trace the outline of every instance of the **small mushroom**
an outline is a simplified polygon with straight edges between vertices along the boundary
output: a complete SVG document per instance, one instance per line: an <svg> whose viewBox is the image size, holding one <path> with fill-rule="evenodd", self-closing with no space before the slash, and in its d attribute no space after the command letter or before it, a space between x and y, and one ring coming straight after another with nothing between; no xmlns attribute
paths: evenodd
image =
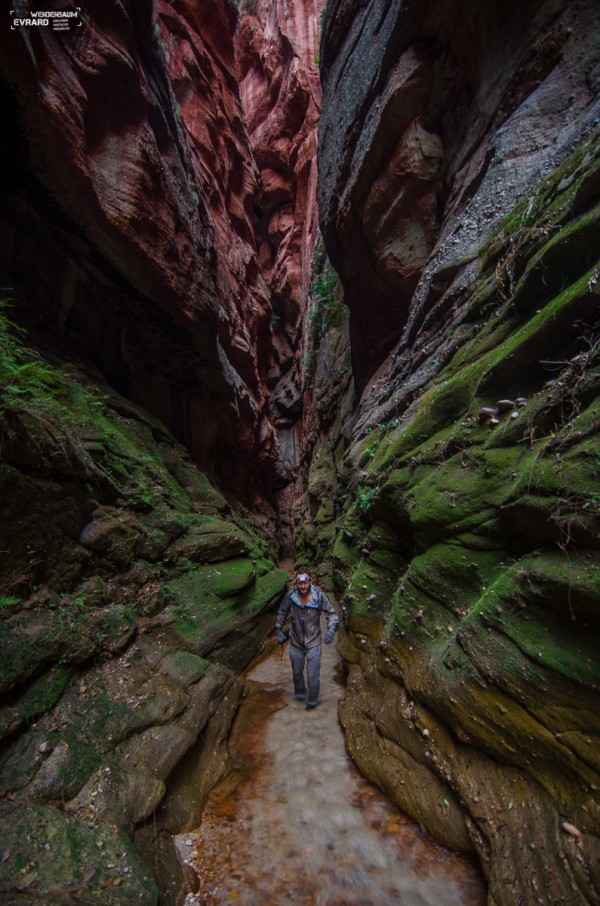
<svg viewBox="0 0 600 906"><path fill-rule="evenodd" d="M482 422L486 421L490 419L497 414L497 409L493 407L487 407L487 406L480 409L479 414L479 420Z"/></svg>
<svg viewBox="0 0 600 906"><path fill-rule="evenodd" d="M515 401L508 399L502 399L497 402L497 407L500 412L512 411L515 407Z"/></svg>

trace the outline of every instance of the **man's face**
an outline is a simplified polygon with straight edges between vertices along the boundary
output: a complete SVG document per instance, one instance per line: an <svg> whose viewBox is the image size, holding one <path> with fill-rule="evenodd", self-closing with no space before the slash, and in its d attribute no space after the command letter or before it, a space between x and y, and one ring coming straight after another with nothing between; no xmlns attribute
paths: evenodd
<svg viewBox="0 0 600 906"><path fill-rule="evenodd" d="M296 580L298 588L301 593L305 593L309 590L310 584L310 576L303 573L298 575Z"/></svg>

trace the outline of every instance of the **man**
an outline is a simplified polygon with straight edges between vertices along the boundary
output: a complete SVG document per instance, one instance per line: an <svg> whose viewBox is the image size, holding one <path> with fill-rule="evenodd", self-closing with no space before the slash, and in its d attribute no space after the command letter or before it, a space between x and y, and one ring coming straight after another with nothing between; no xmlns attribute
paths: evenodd
<svg viewBox="0 0 600 906"><path fill-rule="evenodd" d="M339 624L338 616L325 593L319 588L311 584L311 574L305 569L299 569L296 574L296 588L287 593L279 609L275 625L276 639L282 645L288 637L282 630L289 613L290 617L290 654L295 694L295 699L306 702L307 711L317 707L319 691L322 635L320 621L321 613L325 613L327 620L327 630L323 638L324 644L331 644ZM303 673L306 664L306 681Z"/></svg>

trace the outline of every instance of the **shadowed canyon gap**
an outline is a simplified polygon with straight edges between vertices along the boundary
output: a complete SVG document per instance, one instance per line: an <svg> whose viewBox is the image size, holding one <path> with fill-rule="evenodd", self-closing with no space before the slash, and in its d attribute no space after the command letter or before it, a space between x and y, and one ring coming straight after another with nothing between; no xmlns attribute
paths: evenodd
<svg viewBox="0 0 600 906"><path fill-rule="evenodd" d="M489 904L592 903L600 900L598 666L600 447L598 443L600 90L598 10L593 0L468 3L452 0L313 0L146 0L111 3L89 0L72 28L0 26L0 91L3 111L0 282L11 305L0 313L1 668L0 891L9 904L170 902L187 881L171 836L198 823L209 791L227 766L227 736L243 690L242 674L268 637L287 576L275 563L291 547L337 590L344 616L339 645L349 679L339 710L348 748L360 769L443 844L477 854L489 884ZM35 8L25 0L14 0L15 17Z"/></svg>

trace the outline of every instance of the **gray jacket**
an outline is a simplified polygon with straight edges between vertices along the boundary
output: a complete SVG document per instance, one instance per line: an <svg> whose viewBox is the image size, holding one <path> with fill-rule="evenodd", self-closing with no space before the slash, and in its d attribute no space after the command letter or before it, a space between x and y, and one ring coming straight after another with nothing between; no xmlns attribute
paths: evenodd
<svg viewBox="0 0 600 906"><path fill-rule="evenodd" d="M302 605L297 589L288 591L280 606L275 625L275 630L282 630L289 614L291 618L290 631L290 643L299 648L309 649L320 645L322 638L321 634L320 617L322 611L326 616L328 630L335 632L339 624L339 619L327 596L320 588L311 584L310 589L311 596L307 603Z"/></svg>

